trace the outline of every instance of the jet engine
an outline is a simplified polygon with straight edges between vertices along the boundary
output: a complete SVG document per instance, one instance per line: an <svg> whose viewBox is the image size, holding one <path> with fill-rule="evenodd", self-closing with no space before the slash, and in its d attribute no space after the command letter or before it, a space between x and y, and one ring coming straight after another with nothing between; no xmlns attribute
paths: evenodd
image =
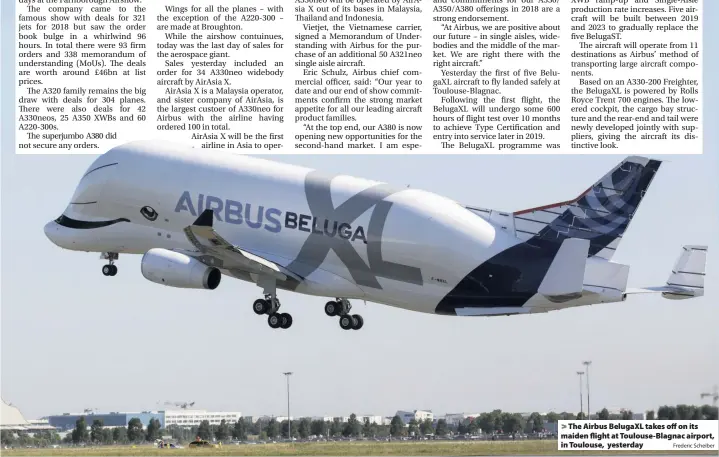
<svg viewBox="0 0 719 457"><path fill-rule="evenodd" d="M208 266L197 260L184 254L160 248L153 248L145 253L141 261L141 274L148 280L163 285L181 288L204 289L215 290L220 283L222 275L218 268Z"/></svg>

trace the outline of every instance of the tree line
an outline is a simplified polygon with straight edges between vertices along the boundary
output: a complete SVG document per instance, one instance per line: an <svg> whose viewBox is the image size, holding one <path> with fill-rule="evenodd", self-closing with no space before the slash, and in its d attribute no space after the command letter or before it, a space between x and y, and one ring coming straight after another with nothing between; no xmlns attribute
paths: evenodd
<svg viewBox="0 0 719 457"><path fill-rule="evenodd" d="M45 447L57 444L121 444L140 443L159 439L163 433L159 419L151 419L146 429L139 418L132 418L126 427L105 427L102 419L94 419L89 428L84 416L78 419L74 429L62 439L57 431L43 431L35 433L31 436L26 432L22 431L14 433L8 430L2 430L1 436L2 446L28 446Z"/></svg>
<svg viewBox="0 0 719 457"><path fill-rule="evenodd" d="M139 418L132 418L126 427L105 427L101 419L94 419L89 426L84 415L76 421L75 428L62 439L56 431L42 431L31 436L25 432L14 433L3 429L1 438L3 446L31 446L44 447L55 444L81 445L86 444L136 444L151 442L164 436L170 436L180 442L188 442L198 438L210 441L247 440L251 437L263 440L287 439L290 424L287 420L279 421L274 418L252 422L243 417L233 423L223 420L217 426L204 419L198 426L188 427L173 425L163 429L158 419L152 419L145 428ZM555 423L559 420L580 420L586 418L584 413L573 414L568 412L542 414L535 412L525 418L519 414L495 410L465 419L456 424L448 424L446 419L418 421L412 418L406 426L401 417L397 415L393 417L389 425L375 424L367 420L361 421L353 413L345 423L339 418L329 421L302 418L291 422L292 437L302 439L312 436L339 437L392 437L464 434L482 433L486 435L527 433L534 434L545 432L547 423ZM718 420L718 408L713 406L678 405L674 406L663 406L645 413L646 420ZM618 414L612 414L605 408L592 415L594 419L604 420L617 419L630 420L633 416L632 410L623 410Z"/></svg>
<svg viewBox="0 0 719 457"><path fill-rule="evenodd" d="M690 405L665 406L657 409L656 413L653 411L646 411L646 420L718 420L718 407L707 405L700 406Z"/></svg>

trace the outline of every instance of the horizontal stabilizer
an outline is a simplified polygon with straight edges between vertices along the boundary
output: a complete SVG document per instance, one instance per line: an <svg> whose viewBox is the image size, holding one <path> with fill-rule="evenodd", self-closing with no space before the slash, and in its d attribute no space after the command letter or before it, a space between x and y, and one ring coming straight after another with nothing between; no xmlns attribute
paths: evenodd
<svg viewBox="0 0 719 457"><path fill-rule="evenodd" d="M639 293L661 293L664 298L678 300L699 297L704 295L706 261L708 246L685 245L665 285L663 286L649 287L627 291L628 294Z"/></svg>
<svg viewBox="0 0 719 457"><path fill-rule="evenodd" d="M590 246L590 240L578 238L568 238L563 241L542 282L537 291L551 301L559 303L580 297L583 290L583 282L588 254Z"/></svg>
<svg viewBox="0 0 719 457"><path fill-rule="evenodd" d="M667 281L666 287L676 289L674 290L663 291L662 294L665 298L674 299L681 299L702 296L704 291L707 246L702 246L686 245L683 249Z"/></svg>

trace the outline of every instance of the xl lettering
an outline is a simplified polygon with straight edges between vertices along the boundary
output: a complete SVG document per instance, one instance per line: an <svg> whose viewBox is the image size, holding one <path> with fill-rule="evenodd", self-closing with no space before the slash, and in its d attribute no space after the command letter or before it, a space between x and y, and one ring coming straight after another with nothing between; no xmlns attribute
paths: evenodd
<svg viewBox="0 0 719 457"><path fill-rule="evenodd" d="M286 267L301 276L306 277L318 268L324 261L331 249L348 269L355 283L359 285L378 289L382 288L377 279L381 277L419 285L423 284L421 270L415 267L386 261L382 258L381 249L382 238L385 222L392 204L384 199L398 191L384 184L378 184L360 192L335 208L332 202L330 183L332 179L312 170L305 178L305 193L312 215L322 220L352 222L374 206L367 232L367 252L369 265L366 264L346 237L327 237L321 232L311 232L301 248L297 258Z"/></svg>

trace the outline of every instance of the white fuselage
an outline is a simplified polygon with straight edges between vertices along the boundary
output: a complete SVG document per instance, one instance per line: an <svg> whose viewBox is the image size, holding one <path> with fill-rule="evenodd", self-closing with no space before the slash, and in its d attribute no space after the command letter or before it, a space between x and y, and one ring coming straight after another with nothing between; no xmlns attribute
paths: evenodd
<svg viewBox="0 0 719 457"><path fill-rule="evenodd" d="M49 238L60 247L81 251L143 254L154 247L175 250L193 250L182 229L192 224L204 209L215 209L214 229L227 240L246 251L284 266L305 279L295 291L320 296L363 299L416 311L434 313L440 301L477 266L521 241L451 200L429 192L406 188L393 189L385 184L346 176L326 176L310 169L229 153L189 148L168 143L138 142L116 147L98 158L81 180L63 216L74 221L101 222L122 219L126 221L93 229L51 222L44 229ZM612 275L615 263L589 258L586 296L557 305L536 294L521 308L506 313L539 311L623 299L621 291L604 290L601 275ZM503 314L506 309L497 305L496 309L473 310L463 314Z"/></svg>

